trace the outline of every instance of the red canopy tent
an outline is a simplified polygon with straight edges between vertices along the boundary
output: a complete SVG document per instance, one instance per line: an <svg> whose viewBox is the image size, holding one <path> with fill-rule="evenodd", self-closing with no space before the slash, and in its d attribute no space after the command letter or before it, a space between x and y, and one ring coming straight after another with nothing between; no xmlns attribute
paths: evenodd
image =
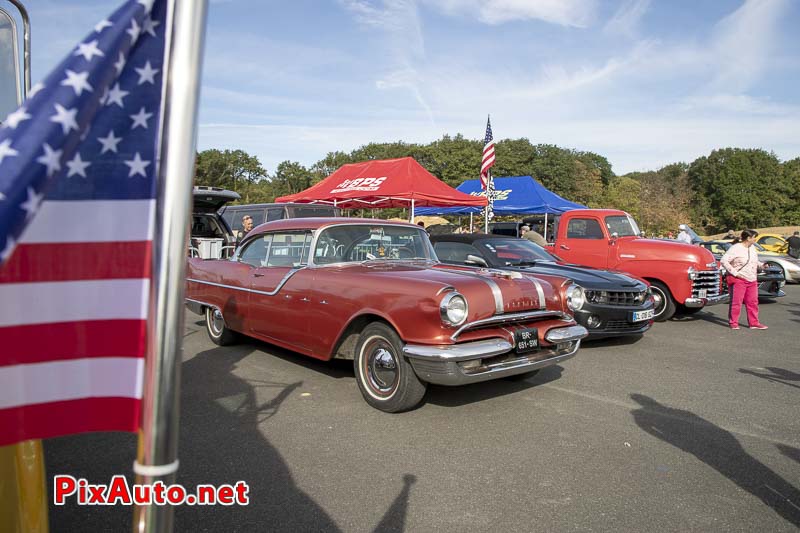
<svg viewBox="0 0 800 533"><path fill-rule="evenodd" d="M344 165L318 184L296 194L276 198L275 202L323 203L346 209L355 208L377 208L410 207L412 221L415 207L468 206L484 206L488 203L484 196L472 196L456 190L435 177L411 157L371 161Z"/></svg>

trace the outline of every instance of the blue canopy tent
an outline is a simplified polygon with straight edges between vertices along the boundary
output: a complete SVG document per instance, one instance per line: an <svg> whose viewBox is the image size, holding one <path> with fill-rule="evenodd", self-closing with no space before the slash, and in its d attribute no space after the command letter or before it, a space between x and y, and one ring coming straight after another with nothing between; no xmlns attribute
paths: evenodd
<svg viewBox="0 0 800 533"><path fill-rule="evenodd" d="M532 214L557 215L573 209L585 209L586 206L569 201L552 192L530 176L516 176L514 177L499 177L493 179L496 195L493 207L493 214L500 216ZM482 212L482 207L431 207L417 209L416 215L462 215L473 214ZM485 192L481 186L480 180L467 180L457 187L458 191L475 196L485 196Z"/></svg>

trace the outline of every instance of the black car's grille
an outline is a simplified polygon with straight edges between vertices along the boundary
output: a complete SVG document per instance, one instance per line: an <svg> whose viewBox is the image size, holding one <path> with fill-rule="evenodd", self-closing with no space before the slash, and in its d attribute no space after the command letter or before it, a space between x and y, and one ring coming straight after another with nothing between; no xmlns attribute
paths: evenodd
<svg viewBox="0 0 800 533"><path fill-rule="evenodd" d="M591 303L600 305L623 306L632 306L641 305L645 300L647 295L646 291L606 291L588 290L586 293L587 300Z"/></svg>
<svg viewBox="0 0 800 533"><path fill-rule="evenodd" d="M696 298L700 297L700 290L706 290L705 297L712 297L719 296L721 291L721 274L719 270L711 270L707 271L696 271L696 280L693 280L692 289L692 296Z"/></svg>

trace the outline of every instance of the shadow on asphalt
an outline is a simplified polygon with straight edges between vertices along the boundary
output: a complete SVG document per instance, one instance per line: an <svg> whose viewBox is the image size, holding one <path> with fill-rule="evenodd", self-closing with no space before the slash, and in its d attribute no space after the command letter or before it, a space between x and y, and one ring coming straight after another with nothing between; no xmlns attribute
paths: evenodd
<svg viewBox="0 0 800 533"><path fill-rule="evenodd" d="M741 373L750 375L768 380L768 381L783 384L792 387L800 389L800 385L786 382L789 381L800 381L800 374L789 370L772 367L766 367L765 370L769 371L769 373L756 371L751 369L741 368L737 371Z"/></svg>
<svg viewBox="0 0 800 533"><path fill-rule="evenodd" d="M719 317L712 313L707 311L698 311L697 313L691 314L677 314L670 320L674 322L689 322L702 321L724 326L727 328L729 325L727 319L722 317Z"/></svg>
<svg viewBox="0 0 800 533"><path fill-rule="evenodd" d="M354 380L353 360L333 359L327 361L323 361L252 338L248 337L240 337L239 342L243 345L248 345L251 349L263 352L255 355L266 358L275 357L287 362L306 368L315 372L323 374L335 379L350 378Z"/></svg>
<svg viewBox="0 0 800 533"><path fill-rule="evenodd" d="M740 487L758 498L788 522L797 527L800 526L800 490L788 482L765 465L747 453L738 441L731 433L688 411L668 407L647 396L639 394L631 394L631 398L642 407L631 412L635 422L644 431L695 457L717 471Z"/></svg>
<svg viewBox="0 0 800 533"><path fill-rule="evenodd" d="M456 407L479 402L494 398L516 393L560 379L563 370L562 366L554 365L543 369L536 375L520 381L515 381L504 379L498 379L480 383L454 387L430 385L424 399L424 403L448 407Z"/></svg>
<svg viewBox="0 0 800 533"><path fill-rule="evenodd" d="M781 444L776 444L777 448L781 454L798 463L800 463L800 449L785 445Z"/></svg>
<svg viewBox="0 0 800 533"><path fill-rule="evenodd" d="M289 466L260 430L259 425L279 413L283 403L303 382L283 383L260 380L245 380L233 374L238 362L252 354L257 347L245 344L225 348L217 347L200 353L182 364L181 416L179 442L180 467L176 481L191 490L198 484L233 484L240 480L246 481L250 486L248 506L181 506L175 508L175 531L222 531L245 530L294 531L339 531L339 527L322 507L295 484ZM129 484L134 484L130 466L136 454L136 435L121 433L102 433L51 439L47 445L48 486L52 488L52 476L59 472L89 479L90 483L106 483L114 475L126 472ZM50 506L50 523L52 531L131 531L132 507L78 506L68 499L68 505L61 507ZM406 474L401 490L380 521L379 531L402 531L405 525L411 486L417 478Z"/></svg>

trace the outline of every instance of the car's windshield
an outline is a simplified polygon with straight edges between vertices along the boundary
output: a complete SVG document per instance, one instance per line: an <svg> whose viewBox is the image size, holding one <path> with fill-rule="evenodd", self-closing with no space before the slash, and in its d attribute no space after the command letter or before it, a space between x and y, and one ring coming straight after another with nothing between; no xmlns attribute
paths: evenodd
<svg viewBox="0 0 800 533"><path fill-rule="evenodd" d="M475 244L490 261L492 265L515 266L535 263L538 261L555 261L558 259L541 247L530 241L524 239L512 238L507 239L488 239L476 242Z"/></svg>
<svg viewBox="0 0 800 533"><path fill-rule="evenodd" d="M374 224L348 224L323 229L320 235L314 251L314 264L323 264L385 260L422 259L429 260L435 257L427 234L422 228L414 227Z"/></svg>
<svg viewBox="0 0 800 533"><path fill-rule="evenodd" d="M609 216L605 217L605 222L610 235L616 233L618 237L633 236L640 236L640 231L635 221L630 216L620 215L616 215L614 216Z"/></svg>

